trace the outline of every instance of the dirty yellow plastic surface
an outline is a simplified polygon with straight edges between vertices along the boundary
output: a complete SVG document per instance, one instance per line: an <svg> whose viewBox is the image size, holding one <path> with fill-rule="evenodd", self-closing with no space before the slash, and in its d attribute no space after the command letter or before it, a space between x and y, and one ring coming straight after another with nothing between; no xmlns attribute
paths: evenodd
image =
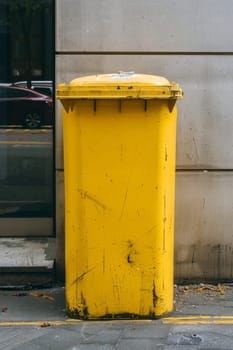
<svg viewBox="0 0 233 350"><path fill-rule="evenodd" d="M66 264L66 302L69 315L85 319L99 318L155 318L173 310L173 274L174 206L176 127L176 106L169 108L169 97L163 99L152 97L147 100L140 98L96 98L93 89L89 87L91 98L85 99L73 96L72 100L67 100L64 94L64 86L60 84L57 97L62 100L63 108L65 176ZM78 91L78 84L76 79L74 90ZM120 90L124 80L120 78ZM167 82L167 87L171 90L171 85ZM83 89L82 81L79 90Z"/></svg>

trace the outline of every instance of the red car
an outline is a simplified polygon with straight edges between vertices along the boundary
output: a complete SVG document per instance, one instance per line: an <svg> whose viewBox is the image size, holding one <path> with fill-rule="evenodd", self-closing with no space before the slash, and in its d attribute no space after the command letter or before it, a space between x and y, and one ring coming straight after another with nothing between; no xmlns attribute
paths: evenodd
<svg viewBox="0 0 233 350"><path fill-rule="evenodd" d="M26 128L33 129L39 128L46 125L53 125L53 101L51 97L40 93L30 89L15 86L6 84L0 84L0 127L13 126L22 126Z"/></svg>
<svg viewBox="0 0 233 350"><path fill-rule="evenodd" d="M32 80L30 89L45 95L52 97L53 95L53 82L51 81L46 81L44 80L40 81L36 80ZM19 82L14 82L12 85L20 87L23 87L28 88L27 81L17 81Z"/></svg>

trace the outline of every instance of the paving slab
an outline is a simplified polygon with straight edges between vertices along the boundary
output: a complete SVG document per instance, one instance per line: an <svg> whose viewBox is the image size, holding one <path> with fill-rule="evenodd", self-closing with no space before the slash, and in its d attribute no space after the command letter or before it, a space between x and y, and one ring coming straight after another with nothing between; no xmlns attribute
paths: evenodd
<svg viewBox="0 0 233 350"><path fill-rule="evenodd" d="M65 291L64 287L55 287L57 288L45 289L34 290L28 291L20 291L14 290L8 291L0 290L0 322L13 321L34 321L43 320L47 321L52 320L58 320L65 319L66 315L65 308Z"/></svg>
<svg viewBox="0 0 233 350"><path fill-rule="evenodd" d="M212 285L210 284L195 284L197 285L176 286L174 289L174 309L173 316L184 315L233 315L233 285L223 284Z"/></svg>
<svg viewBox="0 0 233 350"><path fill-rule="evenodd" d="M182 346L188 347L189 345L190 349L197 348L200 350L205 350L209 349L214 350L233 350L233 326L228 326L224 325L220 326L214 325L195 325L189 326L183 325L181 326L176 326L172 327L171 331L168 336L165 342L166 346L171 346L169 348L182 349Z"/></svg>
<svg viewBox="0 0 233 350"><path fill-rule="evenodd" d="M90 321L72 320L67 318L65 310L65 288L61 286L55 286L54 288L25 291L8 290L0 290L0 349L9 350L67 350L152 350L233 350L233 287L228 285L213 285L202 284L198 285L175 286L175 295L174 312L170 315L157 320L140 320Z"/></svg>

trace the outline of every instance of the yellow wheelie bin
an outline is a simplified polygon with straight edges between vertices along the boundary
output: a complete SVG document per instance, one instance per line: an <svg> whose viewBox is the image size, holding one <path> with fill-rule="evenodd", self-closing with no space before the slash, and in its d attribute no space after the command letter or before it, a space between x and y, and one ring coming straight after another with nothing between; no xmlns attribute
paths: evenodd
<svg viewBox="0 0 233 350"><path fill-rule="evenodd" d="M175 155L176 143L176 100L182 97L182 91L178 85L158 76L119 72L121 73L90 76L74 79L68 85L60 84L57 90L57 97L63 105L65 197L66 296L67 312L71 317L84 319L145 318L156 318L173 310L173 272L174 222Z"/></svg>

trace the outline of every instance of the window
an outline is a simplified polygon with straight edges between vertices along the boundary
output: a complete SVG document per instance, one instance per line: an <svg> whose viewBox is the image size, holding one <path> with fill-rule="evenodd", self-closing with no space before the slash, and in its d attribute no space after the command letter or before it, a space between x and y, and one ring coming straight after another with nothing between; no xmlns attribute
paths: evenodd
<svg viewBox="0 0 233 350"><path fill-rule="evenodd" d="M6 89L6 92L7 98L21 98L28 97L30 94L30 92L25 90L18 89L12 88L8 88L10 89Z"/></svg>
<svg viewBox="0 0 233 350"><path fill-rule="evenodd" d="M26 86L34 81L39 81L38 89L42 88L51 95L50 86L43 86L42 82L54 82L54 13L52 0L5 0L0 2L0 46L1 50L0 59L0 165L0 235L9 236L29 236L33 235L44 236L53 234L54 210L54 152L53 135L54 125L53 102L45 96L38 99L32 98L38 87L34 87L35 92L28 90ZM18 87L14 86L14 82L19 82Z"/></svg>

